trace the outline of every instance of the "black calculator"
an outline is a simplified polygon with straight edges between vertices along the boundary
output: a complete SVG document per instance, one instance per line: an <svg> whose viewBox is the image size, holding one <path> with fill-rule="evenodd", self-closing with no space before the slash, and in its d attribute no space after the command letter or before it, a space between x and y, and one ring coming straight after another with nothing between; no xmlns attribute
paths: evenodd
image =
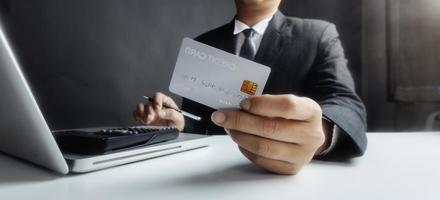
<svg viewBox="0 0 440 200"><path fill-rule="evenodd" d="M57 143L63 152L87 155L105 154L108 153L135 147L149 145L176 139L179 134L179 130L171 127L158 127L136 126L134 127L104 128L100 129L83 129L73 130L57 131L53 133Z"/></svg>

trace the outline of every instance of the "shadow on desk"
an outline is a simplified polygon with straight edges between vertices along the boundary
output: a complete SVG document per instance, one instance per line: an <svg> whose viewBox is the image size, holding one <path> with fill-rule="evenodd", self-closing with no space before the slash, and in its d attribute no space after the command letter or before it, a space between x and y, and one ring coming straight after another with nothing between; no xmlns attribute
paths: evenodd
<svg viewBox="0 0 440 200"><path fill-rule="evenodd" d="M271 180L290 179L294 176L289 176L277 175L270 173L262 169L251 163L242 163L237 165L217 170L212 171L212 170L201 171L200 173L177 177L166 181L162 181L155 184L154 187L161 188L161 187L182 188L190 187L191 188L213 188L220 185L225 186L225 185L230 186L248 184L246 183L266 182ZM137 184L138 190L152 189L150 184Z"/></svg>
<svg viewBox="0 0 440 200"><path fill-rule="evenodd" d="M10 185L23 183L47 181L56 179L60 177L60 176L50 171L36 166L25 161L20 160L16 158L0 153L0 186L5 185Z"/></svg>
<svg viewBox="0 0 440 200"><path fill-rule="evenodd" d="M155 186L159 188L162 187L174 187L181 188L198 186L199 187L212 187L220 185L227 185L233 187L234 185L238 186L249 183L251 185L257 183L277 182L281 181L282 182L287 179L291 182L300 181L306 176L301 176L301 172L297 175L293 176L285 175L280 175L269 172L247 161L244 163L238 163L232 166L215 170L200 171L200 173L186 176L180 176L168 181L155 183ZM340 168L352 168L356 163L349 160L342 162L335 162L314 160L311 164L315 166L326 166ZM147 189L143 186L149 185L151 190L151 185L147 184L138 184L136 185L142 188L136 188L140 190ZM304 166L306 168L312 166Z"/></svg>

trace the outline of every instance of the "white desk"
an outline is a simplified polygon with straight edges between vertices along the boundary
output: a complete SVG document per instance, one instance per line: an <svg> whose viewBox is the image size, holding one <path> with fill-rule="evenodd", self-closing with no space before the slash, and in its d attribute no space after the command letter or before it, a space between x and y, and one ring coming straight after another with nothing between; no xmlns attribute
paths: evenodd
<svg viewBox="0 0 440 200"><path fill-rule="evenodd" d="M268 174L254 166L245 159L227 136L218 136L211 147L136 163L87 174L61 176L0 154L0 200L29 199L73 199L196 199L287 199L294 200L317 199L345 199L349 200L406 199L440 199L440 133L375 133L369 135L369 148L365 156L347 163L329 163L314 161L296 176L284 176Z"/></svg>

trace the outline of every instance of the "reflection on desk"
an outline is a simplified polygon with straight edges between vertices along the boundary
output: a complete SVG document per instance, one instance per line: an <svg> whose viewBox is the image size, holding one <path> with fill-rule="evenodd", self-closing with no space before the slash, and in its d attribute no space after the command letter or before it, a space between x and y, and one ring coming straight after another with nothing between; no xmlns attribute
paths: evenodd
<svg viewBox="0 0 440 200"><path fill-rule="evenodd" d="M140 162L91 173L61 176L22 161L0 154L0 199L76 199L217 199L351 199L412 199L440 199L439 187L440 183L440 133L369 133L369 147L366 156L342 163L314 161L295 176L286 176L270 174L253 165L241 155L235 144L226 136L216 136L211 147Z"/></svg>

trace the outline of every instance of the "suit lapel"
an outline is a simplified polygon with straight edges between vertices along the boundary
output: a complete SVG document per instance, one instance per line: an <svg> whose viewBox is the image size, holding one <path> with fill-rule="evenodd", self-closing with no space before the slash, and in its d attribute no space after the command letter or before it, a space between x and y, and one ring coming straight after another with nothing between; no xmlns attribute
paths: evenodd
<svg viewBox="0 0 440 200"><path fill-rule="evenodd" d="M228 52L232 54L236 54L236 43L237 37L233 34L234 28L234 20L227 25L227 26L225 30L227 32L224 34L219 34L222 36L221 39L217 45L218 48L224 51Z"/></svg>
<svg viewBox="0 0 440 200"><path fill-rule="evenodd" d="M268 26L266 30L255 58L255 61L262 64L270 67L273 69L276 61L284 45L283 38L281 34L284 27L285 17L279 10L274 16Z"/></svg>

